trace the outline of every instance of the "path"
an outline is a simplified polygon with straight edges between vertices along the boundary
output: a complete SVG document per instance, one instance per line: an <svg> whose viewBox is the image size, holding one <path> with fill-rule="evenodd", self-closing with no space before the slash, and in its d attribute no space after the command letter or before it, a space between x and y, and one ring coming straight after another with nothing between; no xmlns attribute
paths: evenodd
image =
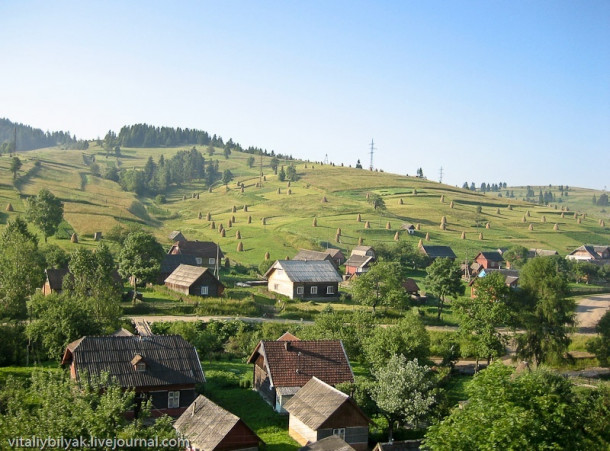
<svg viewBox="0 0 610 451"><path fill-rule="evenodd" d="M582 298L577 300L576 317L577 325L581 334L594 334L596 325L607 310L610 309L610 294L599 294Z"/></svg>
<svg viewBox="0 0 610 451"><path fill-rule="evenodd" d="M313 321L284 319L280 318L241 317L237 316L198 316L176 315L128 315L123 318L129 319L135 322L145 322L149 323L160 322L184 321L189 322L199 321L208 322L212 320L225 321L234 320L238 320L246 322L259 323L265 322L288 323L309 324L313 324Z"/></svg>

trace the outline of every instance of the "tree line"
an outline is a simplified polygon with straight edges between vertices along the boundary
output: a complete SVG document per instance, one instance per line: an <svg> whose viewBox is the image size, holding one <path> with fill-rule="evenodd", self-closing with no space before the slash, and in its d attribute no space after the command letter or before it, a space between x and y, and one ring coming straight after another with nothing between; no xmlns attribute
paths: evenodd
<svg viewBox="0 0 610 451"><path fill-rule="evenodd" d="M79 140L68 132L60 131L49 132L19 123L14 123L8 119L4 118L0 118L0 154L5 153L11 153L18 151L32 150L36 149L61 145L69 148L80 149L84 149L88 148L88 142Z"/></svg>

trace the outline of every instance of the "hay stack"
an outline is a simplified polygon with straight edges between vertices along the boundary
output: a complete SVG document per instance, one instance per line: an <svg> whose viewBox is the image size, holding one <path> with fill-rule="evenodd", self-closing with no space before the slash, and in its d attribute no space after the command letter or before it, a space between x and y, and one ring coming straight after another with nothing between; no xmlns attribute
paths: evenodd
<svg viewBox="0 0 610 451"><path fill-rule="evenodd" d="M366 199L369 200L370 198L370 193L366 193Z"/></svg>
<svg viewBox="0 0 610 451"><path fill-rule="evenodd" d="M186 195L183 195L182 200L186 200Z"/></svg>
<svg viewBox="0 0 610 451"><path fill-rule="evenodd" d="M279 187L277 190L277 194L281 194L281 190Z"/></svg>
<svg viewBox="0 0 610 451"><path fill-rule="evenodd" d="M198 219L201 220L203 216L201 212L199 212L198 215Z"/></svg>
<svg viewBox="0 0 610 451"><path fill-rule="evenodd" d="M603 220L601 220L601 224L600 222L601 227L605 227L605 221Z"/></svg>
<svg viewBox="0 0 610 451"><path fill-rule="evenodd" d="M479 233L479 240L483 240L484 238L483 237L483 233Z"/></svg>
<svg viewBox="0 0 610 451"><path fill-rule="evenodd" d="M341 235L337 234L335 236L335 241L338 243L340 243L340 239Z"/></svg>
<svg viewBox="0 0 610 451"><path fill-rule="evenodd" d="M260 183L258 182L257 181L255 187L258 188L260 187Z"/></svg>
<svg viewBox="0 0 610 451"><path fill-rule="evenodd" d="M561 215L562 220L565 216L564 212L562 210Z"/></svg>
<svg viewBox="0 0 610 451"><path fill-rule="evenodd" d="M466 234L467 233L463 232L462 231L460 239L464 240L465 238L466 240Z"/></svg>
<svg viewBox="0 0 610 451"><path fill-rule="evenodd" d="M487 222L485 228L489 230L491 228L490 223L491 222Z"/></svg>
<svg viewBox="0 0 610 451"><path fill-rule="evenodd" d="M210 193L214 192L213 191L212 187L209 187L208 192Z"/></svg>
<svg viewBox="0 0 610 451"><path fill-rule="evenodd" d="M210 224L210 229L216 229L216 226L214 221L213 220Z"/></svg>
<svg viewBox="0 0 610 451"><path fill-rule="evenodd" d="M566 206L565 209L566 212L569 212L570 210L568 206Z"/></svg>
<svg viewBox="0 0 610 451"><path fill-rule="evenodd" d="M342 232L341 228L337 228L336 235L340 235L339 236L343 233Z"/></svg>
<svg viewBox="0 0 610 451"><path fill-rule="evenodd" d="M224 237L226 236L226 232L225 229L221 229L220 232L221 237L225 238Z"/></svg>
<svg viewBox="0 0 610 451"><path fill-rule="evenodd" d="M453 199L450 203L450 208L453 209L454 207L454 203Z"/></svg>
<svg viewBox="0 0 610 451"><path fill-rule="evenodd" d="M236 219L234 215L232 215L231 220L231 221L234 225L236 223Z"/></svg>
<svg viewBox="0 0 610 451"><path fill-rule="evenodd" d="M73 233L71 236L70 242L71 241L73 243L78 243L78 238L76 233Z"/></svg>
<svg viewBox="0 0 610 451"><path fill-rule="evenodd" d="M292 193L291 189L288 189L287 194L289 195L293 194Z"/></svg>
<svg viewBox="0 0 610 451"><path fill-rule="evenodd" d="M427 232L425 236L425 240L428 241L430 241L430 234Z"/></svg>
<svg viewBox="0 0 610 451"><path fill-rule="evenodd" d="M95 232L94 235L94 239L95 241L99 241L103 238L102 233L103 232Z"/></svg>
<svg viewBox="0 0 610 451"><path fill-rule="evenodd" d="M397 231L394 236L394 240L397 241L399 241L399 231Z"/></svg>
<svg viewBox="0 0 610 451"><path fill-rule="evenodd" d="M419 231L421 230L421 225L422 224L418 223L416 225L416 230Z"/></svg>
<svg viewBox="0 0 610 451"><path fill-rule="evenodd" d="M418 248L421 248L423 245L422 239L421 238L418 242Z"/></svg>
<svg viewBox="0 0 610 451"><path fill-rule="evenodd" d="M542 215L542 218L540 218L540 222L544 222L542 223L546 222L546 216Z"/></svg>
<svg viewBox="0 0 610 451"><path fill-rule="evenodd" d="M289 180L287 183L287 187L291 187L291 183Z"/></svg>
<svg viewBox="0 0 610 451"><path fill-rule="evenodd" d="M413 195L417 195L418 194L417 189L414 189L413 191Z"/></svg>
<svg viewBox="0 0 610 451"><path fill-rule="evenodd" d="M320 201L323 203L327 203L328 201L326 197L327 196L323 196L322 200Z"/></svg>
<svg viewBox="0 0 610 451"><path fill-rule="evenodd" d="M251 224L252 220L252 216L250 215L249 214L247 221L248 224Z"/></svg>
<svg viewBox="0 0 610 451"><path fill-rule="evenodd" d="M267 260L271 259L270 258L270 253L267 251L264 255L264 259Z"/></svg>
<svg viewBox="0 0 610 451"><path fill-rule="evenodd" d="M391 224L389 220L386 225L386 230L391 230Z"/></svg>
<svg viewBox="0 0 610 451"><path fill-rule="evenodd" d="M526 223L527 221L525 214L522 218L522 223Z"/></svg>
<svg viewBox="0 0 610 451"><path fill-rule="evenodd" d="M263 175L263 181L268 181L266 179L266 175Z"/></svg>
<svg viewBox="0 0 610 451"><path fill-rule="evenodd" d="M580 224L582 223L580 222L582 222L580 217L578 218L577 219L577 223Z"/></svg>
<svg viewBox="0 0 610 451"><path fill-rule="evenodd" d="M245 189L243 184L241 187L241 193L244 193Z"/></svg>
<svg viewBox="0 0 610 451"><path fill-rule="evenodd" d="M266 225L266 219L264 216L261 221L262 221L262 225Z"/></svg>
<svg viewBox="0 0 610 451"><path fill-rule="evenodd" d="M225 229L224 228L224 227L222 223L220 223L218 227L219 232L220 232Z"/></svg>
<svg viewBox="0 0 610 451"><path fill-rule="evenodd" d="M501 212L499 208L497 208L496 214L501 214Z"/></svg>
<svg viewBox="0 0 610 451"><path fill-rule="evenodd" d="M317 227L317 220L314 216L312 224L313 227Z"/></svg>
<svg viewBox="0 0 610 451"><path fill-rule="evenodd" d="M229 219L227 227L230 228L232 227L232 221Z"/></svg>
<svg viewBox="0 0 610 451"><path fill-rule="evenodd" d="M192 193L192 198L196 198L196 193Z"/></svg>
<svg viewBox="0 0 610 451"><path fill-rule="evenodd" d="M508 205L508 210L512 211L513 209L512 205Z"/></svg>
<svg viewBox="0 0 610 451"><path fill-rule="evenodd" d="M359 246L363 244L363 239L364 238L360 237L359 236L358 243Z"/></svg>
<svg viewBox="0 0 610 451"><path fill-rule="evenodd" d="M528 217L532 216L530 215L530 211L528 210L527 210L526 215Z"/></svg>
<svg viewBox="0 0 610 451"><path fill-rule="evenodd" d="M440 198L440 203L444 203L444 195L441 195Z"/></svg>
<svg viewBox="0 0 610 451"><path fill-rule="evenodd" d="M9 212L13 212L14 210L14 209L11 203L8 203L6 207L6 211Z"/></svg>
<svg viewBox="0 0 610 451"><path fill-rule="evenodd" d="M574 219L577 219L578 216L576 212L575 212L573 216Z"/></svg>
<svg viewBox="0 0 610 451"><path fill-rule="evenodd" d="M197 192L196 199L198 199L199 201L200 196L199 192L198 194Z"/></svg>
<svg viewBox="0 0 610 451"><path fill-rule="evenodd" d="M442 222L440 224L440 229L442 230L446 230L446 223Z"/></svg>
<svg viewBox="0 0 610 451"><path fill-rule="evenodd" d="M441 224L446 224L447 221L446 216L442 216L441 220Z"/></svg>
<svg viewBox="0 0 610 451"><path fill-rule="evenodd" d="M553 229L555 231L559 231L559 227L557 223L555 223Z"/></svg>
<svg viewBox="0 0 610 451"><path fill-rule="evenodd" d="M403 205L403 200L401 197L399 200L399 205Z"/></svg>
<svg viewBox="0 0 610 451"><path fill-rule="evenodd" d="M206 216L206 220L209 221L211 221L212 217L211 216L211 212L208 212Z"/></svg>
<svg viewBox="0 0 610 451"><path fill-rule="evenodd" d="M362 218L361 220L361 214L358 214L357 217L357 222L361 222Z"/></svg>
<svg viewBox="0 0 610 451"><path fill-rule="evenodd" d="M249 206L245 205L244 204L243 209L244 212L248 212L248 207Z"/></svg>
<svg viewBox="0 0 610 451"><path fill-rule="evenodd" d="M241 234L239 230L237 230L235 236L236 239L241 240Z"/></svg>
<svg viewBox="0 0 610 451"><path fill-rule="evenodd" d="M528 230L529 229L531 231L535 230L534 229L533 224L529 224Z"/></svg>
<svg viewBox="0 0 610 451"><path fill-rule="evenodd" d="M364 227L366 229L370 229L370 222L368 221L366 221Z"/></svg>
<svg viewBox="0 0 610 451"><path fill-rule="evenodd" d="M237 246L237 252L242 252L243 250L243 243L240 241Z"/></svg>
<svg viewBox="0 0 610 451"><path fill-rule="evenodd" d="M232 213L235 213L236 211L236 207L234 204L232 207Z"/></svg>

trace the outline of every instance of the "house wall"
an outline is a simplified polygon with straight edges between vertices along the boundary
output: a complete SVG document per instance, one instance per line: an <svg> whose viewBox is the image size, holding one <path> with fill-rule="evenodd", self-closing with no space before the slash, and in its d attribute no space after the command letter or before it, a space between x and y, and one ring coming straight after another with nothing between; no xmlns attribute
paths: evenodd
<svg viewBox="0 0 610 451"><path fill-rule="evenodd" d="M288 277L282 269L277 269L270 274L268 281L268 290L274 292L287 296L291 299L295 298L294 297L293 288L293 283Z"/></svg>
<svg viewBox="0 0 610 451"><path fill-rule="evenodd" d="M275 389L271 387L270 379L264 368L264 356L259 356L253 367L253 389L259 392L260 395L269 403L273 406L275 406L276 400L276 394Z"/></svg>
<svg viewBox="0 0 610 451"><path fill-rule="evenodd" d="M289 435L298 443L303 446L310 442L315 442L318 440L318 436L317 431L313 430L306 425L301 421L293 415L290 415L289 420Z"/></svg>
<svg viewBox="0 0 610 451"><path fill-rule="evenodd" d="M359 451L368 451L368 427L358 426L360 427L344 427L345 433L344 441ZM329 428L327 429L321 429L317 430L317 441L331 436L334 428Z"/></svg>
<svg viewBox="0 0 610 451"><path fill-rule="evenodd" d="M47 280L43 286L42 291L42 292L44 296L50 295L52 292L50 284Z"/></svg>
<svg viewBox="0 0 610 451"><path fill-rule="evenodd" d="M500 266L499 262L491 261L492 260L488 260L484 257L485 256L479 255L475 261L481 265L486 269L490 268L495 269L500 268Z"/></svg>
<svg viewBox="0 0 610 451"><path fill-rule="evenodd" d="M186 287L174 284L169 283L165 283L165 286L169 288L170 290L181 293L186 295L190 294L189 291L189 287Z"/></svg>
<svg viewBox="0 0 610 451"><path fill-rule="evenodd" d="M180 391L179 407L170 409L168 407L168 390L163 390L146 392L150 397L153 410L158 410L164 412L169 411L173 411L177 409L185 409L196 399L196 393L193 387L188 389L172 390L170 391Z"/></svg>
<svg viewBox="0 0 610 451"><path fill-rule="evenodd" d="M209 274L205 273L189 288L189 294L198 296L202 296L201 293L201 286L208 286L208 295L206 296L216 297L220 296L224 290L223 286L218 283L214 277Z"/></svg>
<svg viewBox="0 0 610 451"><path fill-rule="evenodd" d="M333 299L339 297L338 288L338 282L325 283L321 282L319 283L295 283L293 287L294 287L293 295L292 299ZM333 286L334 294L327 294L327 287ZM304 294L297 294L297 287L304 287ZM317 294L311 294L311 287L317 287Z"/></svg>
<svg viewBox="0 0 610 451"><path fill-rule="evenodd" d="M582 250L581 251L577 251L573 254L567 256L568 259L575 260L589 261L594 260L594 257L586 251Z"/></svg>
<svg viewBox="0 0 610 451"><path fill-rule="evenodd" d="M254 451L259 449L258 446L260 439L246 426L242 420L239 420L232 429L228 432L223 440L216 446L215 450L232 451Z"/></svg>

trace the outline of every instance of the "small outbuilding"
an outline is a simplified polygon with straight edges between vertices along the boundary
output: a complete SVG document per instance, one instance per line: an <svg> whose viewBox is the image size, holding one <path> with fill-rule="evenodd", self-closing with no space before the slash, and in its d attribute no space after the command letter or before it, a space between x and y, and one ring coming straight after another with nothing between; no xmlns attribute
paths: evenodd
<svg viewBox="0 0 610 451"><path fill-rule="evenodd" d="M209 268L181 264L171 273L169 277L165 279L165 285L171 290L188 295L205 296L211 296L216 297L221 296L225 288L223 284L217 279Z"/></svg>
<svg viewBox="0 0 610 451"><path fill-rule="evenodd" d="M254 451L259 449L259 445L264 445L264 443L251 428L235 415L224 409L202 395L199 395L176 421L174 427L181 437L183 437L189 441L189 450L198 451Z"/></svg>
<svg viewBox="0 0 610 451"><path fill-rule="evenodd" d="M371 256L352 254L349 259L345 263L345 274L348 276L359 275L368 272L371 264L375 261L375 258Z"/></svg>
<svg viewBox="0 0 610 451"><path fill-rule="evenodd" d="M487 269L500 269L504 261L503 257L499 252L495 251L491 251L487 252L479 252L474 260L476 263L480 264L482 268Z"/></svg>
<svg viewBox="0 0 610 451"><path fill-rule="evenodd" d="M422 244L419 248L420 252L432 260L439 258L448 258L454 261L457 257L453 250L449 246L435 245L424 245Z"/></svg>
<svg viewBox="0 0 610 451"><path fill-rule="evenodd" d="M302 446L334 435L343 440L356 450L363 451L368 450L368 428L370 420L351 397L313 376L285 405L285 409L289 412L289 435Z"/></svg>

